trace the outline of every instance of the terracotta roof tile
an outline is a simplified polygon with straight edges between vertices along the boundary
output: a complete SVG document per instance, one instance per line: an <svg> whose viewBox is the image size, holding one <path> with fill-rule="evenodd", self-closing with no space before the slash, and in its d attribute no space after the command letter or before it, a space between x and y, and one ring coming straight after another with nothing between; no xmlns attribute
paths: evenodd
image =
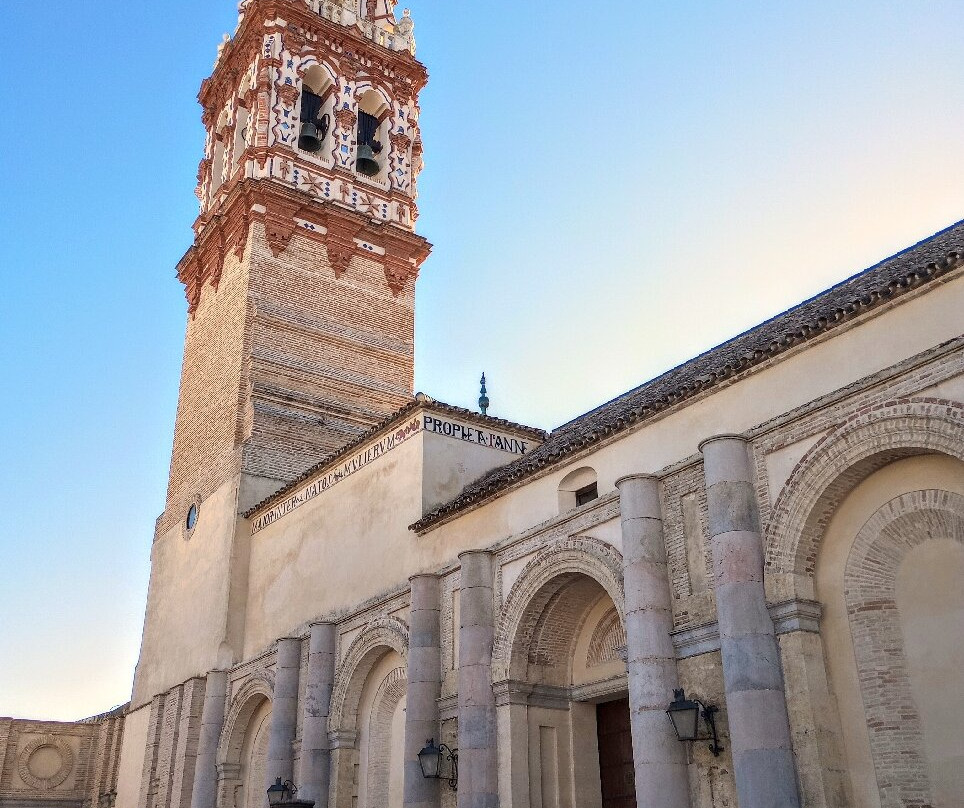
<svg viewBox="0 0 964 808"><path fill-rule="evenodd" d="M964 264L964 220L838 284L808 300L554 430L547 441L527 455L493 471L466 487L458 497L413 524L410 529L420 533L462 510L490 498L519 481L566 460L571 455L635 425L727 379L845 323L912 290L932 282Z"/></svg>

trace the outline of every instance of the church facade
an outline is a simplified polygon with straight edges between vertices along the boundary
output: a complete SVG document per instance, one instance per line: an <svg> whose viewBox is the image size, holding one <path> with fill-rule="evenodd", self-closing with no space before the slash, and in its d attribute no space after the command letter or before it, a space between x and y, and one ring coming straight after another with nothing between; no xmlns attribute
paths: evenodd
<svg viewBox="0 0 964 808"><path fill-rule="evenodd" d="M413 21L389 0L244 0L235 32L199 93L208 137L197 190L201 205L193 245L177 267L186 292L188 319L168 496L156 528L142 649L128 706L74 725L0 718L0 806L117 806L121 808L263 808L271 784L294 784L294 799L323 808L953 808L964 803L964 413L964 227L961 222L549 433L413 395L415 282L431 247L417 232L416 182L422 163L418 97L428 75L415 56Z"/></svg>

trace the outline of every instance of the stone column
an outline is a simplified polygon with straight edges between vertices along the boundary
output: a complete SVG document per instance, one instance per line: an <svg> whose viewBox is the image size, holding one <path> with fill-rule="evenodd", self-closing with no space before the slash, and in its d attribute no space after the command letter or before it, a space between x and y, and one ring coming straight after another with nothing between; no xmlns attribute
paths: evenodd
<svg viewBox="0 0 964 808"><path fill-rule="evenodd" d="M637 802L642 806L658 805L662 808L690 808L686 748L677 738L665 711L678 685L676 657L671 638L673 619L660 504L658 479L650 476L634 475L616 481L620 496L627 647L627 663Z"/></svg>
<svg viewBox="0 0 964 808"><path fill-rule="evenodd" d="M223 726L228 682L228 673L215 670L208 673L206 682L191 801L191 808L215 808L217 801L218 774L217 769L217 748Z"/></svg>
<svg viewBox="0 0 964 808"><path fill-rule="evenodd" d="M411 578L411 600L407 673L408 679L406 701L404 760L404 805L408 808L438 808L440 801L439 781L424 779L417 756L428 739L438 739L440 730L438 704L441 692L440 603L439 578L434 575L419 575Z"/></svg>
<svg viewBox="0 0 964 808"><path fill-rule="evenodd" d="M301 640L297 638L285 638L278 641L268 747L265 772L266 780L266 788L272 784L280 777L282 781L293 780L293 753L292 746L295 738L297 717L297 707L301 654Z"/></svg>
<svg viewBox="0 0 964 808"><path fill-rule="evenodd" d="M497 720L491 668L494 634L493 556L489 551L472 551L460 554L461 571L458 691L458 710L459 769L458 808L499 808L497 759Z"/></svg>
<svg viewBox="0 0 964 808"><path fill-rule="evenodd" d="M706 440L699 446L704 456L704 470L715 575L715 593L720 636L727 709L737 790L741 808L796 808L800 807L779 649L766 604L763 580L763 540L750 456L745 438L724 435Z"/></svg>
<svg viewBox="0 0 964 808"><path fill-rule="evenodd" d="M309 650L302 730L301 755L297 782L299 800L314 801L316 808L327 808L330 782L330 748L328 736L328 722L335 671L337 631L333 623L317 623L310 626Z"/></svg>

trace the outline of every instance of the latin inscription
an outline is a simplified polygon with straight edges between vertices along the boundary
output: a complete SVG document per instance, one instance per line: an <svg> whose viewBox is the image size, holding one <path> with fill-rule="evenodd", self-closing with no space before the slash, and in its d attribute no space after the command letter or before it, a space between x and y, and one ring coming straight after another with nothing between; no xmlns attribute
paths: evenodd
<svg viewBox="0 0 964 808"><path fill-rule="evenodd" d="M512 454L523 455L529 450L529 444L525 441L430 415L423 414L388 435L360 450L341 464L299 490L280 503L256 518L252 524L252 535L259 532L386 454L421 431L429 432Z"/></svg>
<svg viewBox="0 0 964 808"><path fill-rule="evenodd" d="M528 450L528 444L524 441L504 436L458 423L424 415L424 431L440 434L467 442L488 447L515 454L525 454Z"/></svg>

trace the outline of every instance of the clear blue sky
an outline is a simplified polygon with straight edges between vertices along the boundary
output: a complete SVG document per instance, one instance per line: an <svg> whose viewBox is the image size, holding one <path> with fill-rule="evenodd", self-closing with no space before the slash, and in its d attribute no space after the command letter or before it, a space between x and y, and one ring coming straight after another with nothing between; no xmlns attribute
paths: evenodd
<svg viewBox="0 0 964 808"><path fill-rule="evenodd" d="M427 165L420 184L421 231L436 245L418 286L417 387L441 399L472 407L481 370L488 371L494 414L546 427L557 425L964 216L964 54L954 38L964 27L964 2L811 1L805 2L435 2L411 0L420 52L433 77L421 100ZM203 135L195 98L222 36L237 20L233 0L29 2L8 2L0 88L0 273L2 277L0 443L0 714L71 719L98 712L128 699L145 601L153 521L163 507L186 307L173 269L189 243L197 207L193 191Z"/></svg>

